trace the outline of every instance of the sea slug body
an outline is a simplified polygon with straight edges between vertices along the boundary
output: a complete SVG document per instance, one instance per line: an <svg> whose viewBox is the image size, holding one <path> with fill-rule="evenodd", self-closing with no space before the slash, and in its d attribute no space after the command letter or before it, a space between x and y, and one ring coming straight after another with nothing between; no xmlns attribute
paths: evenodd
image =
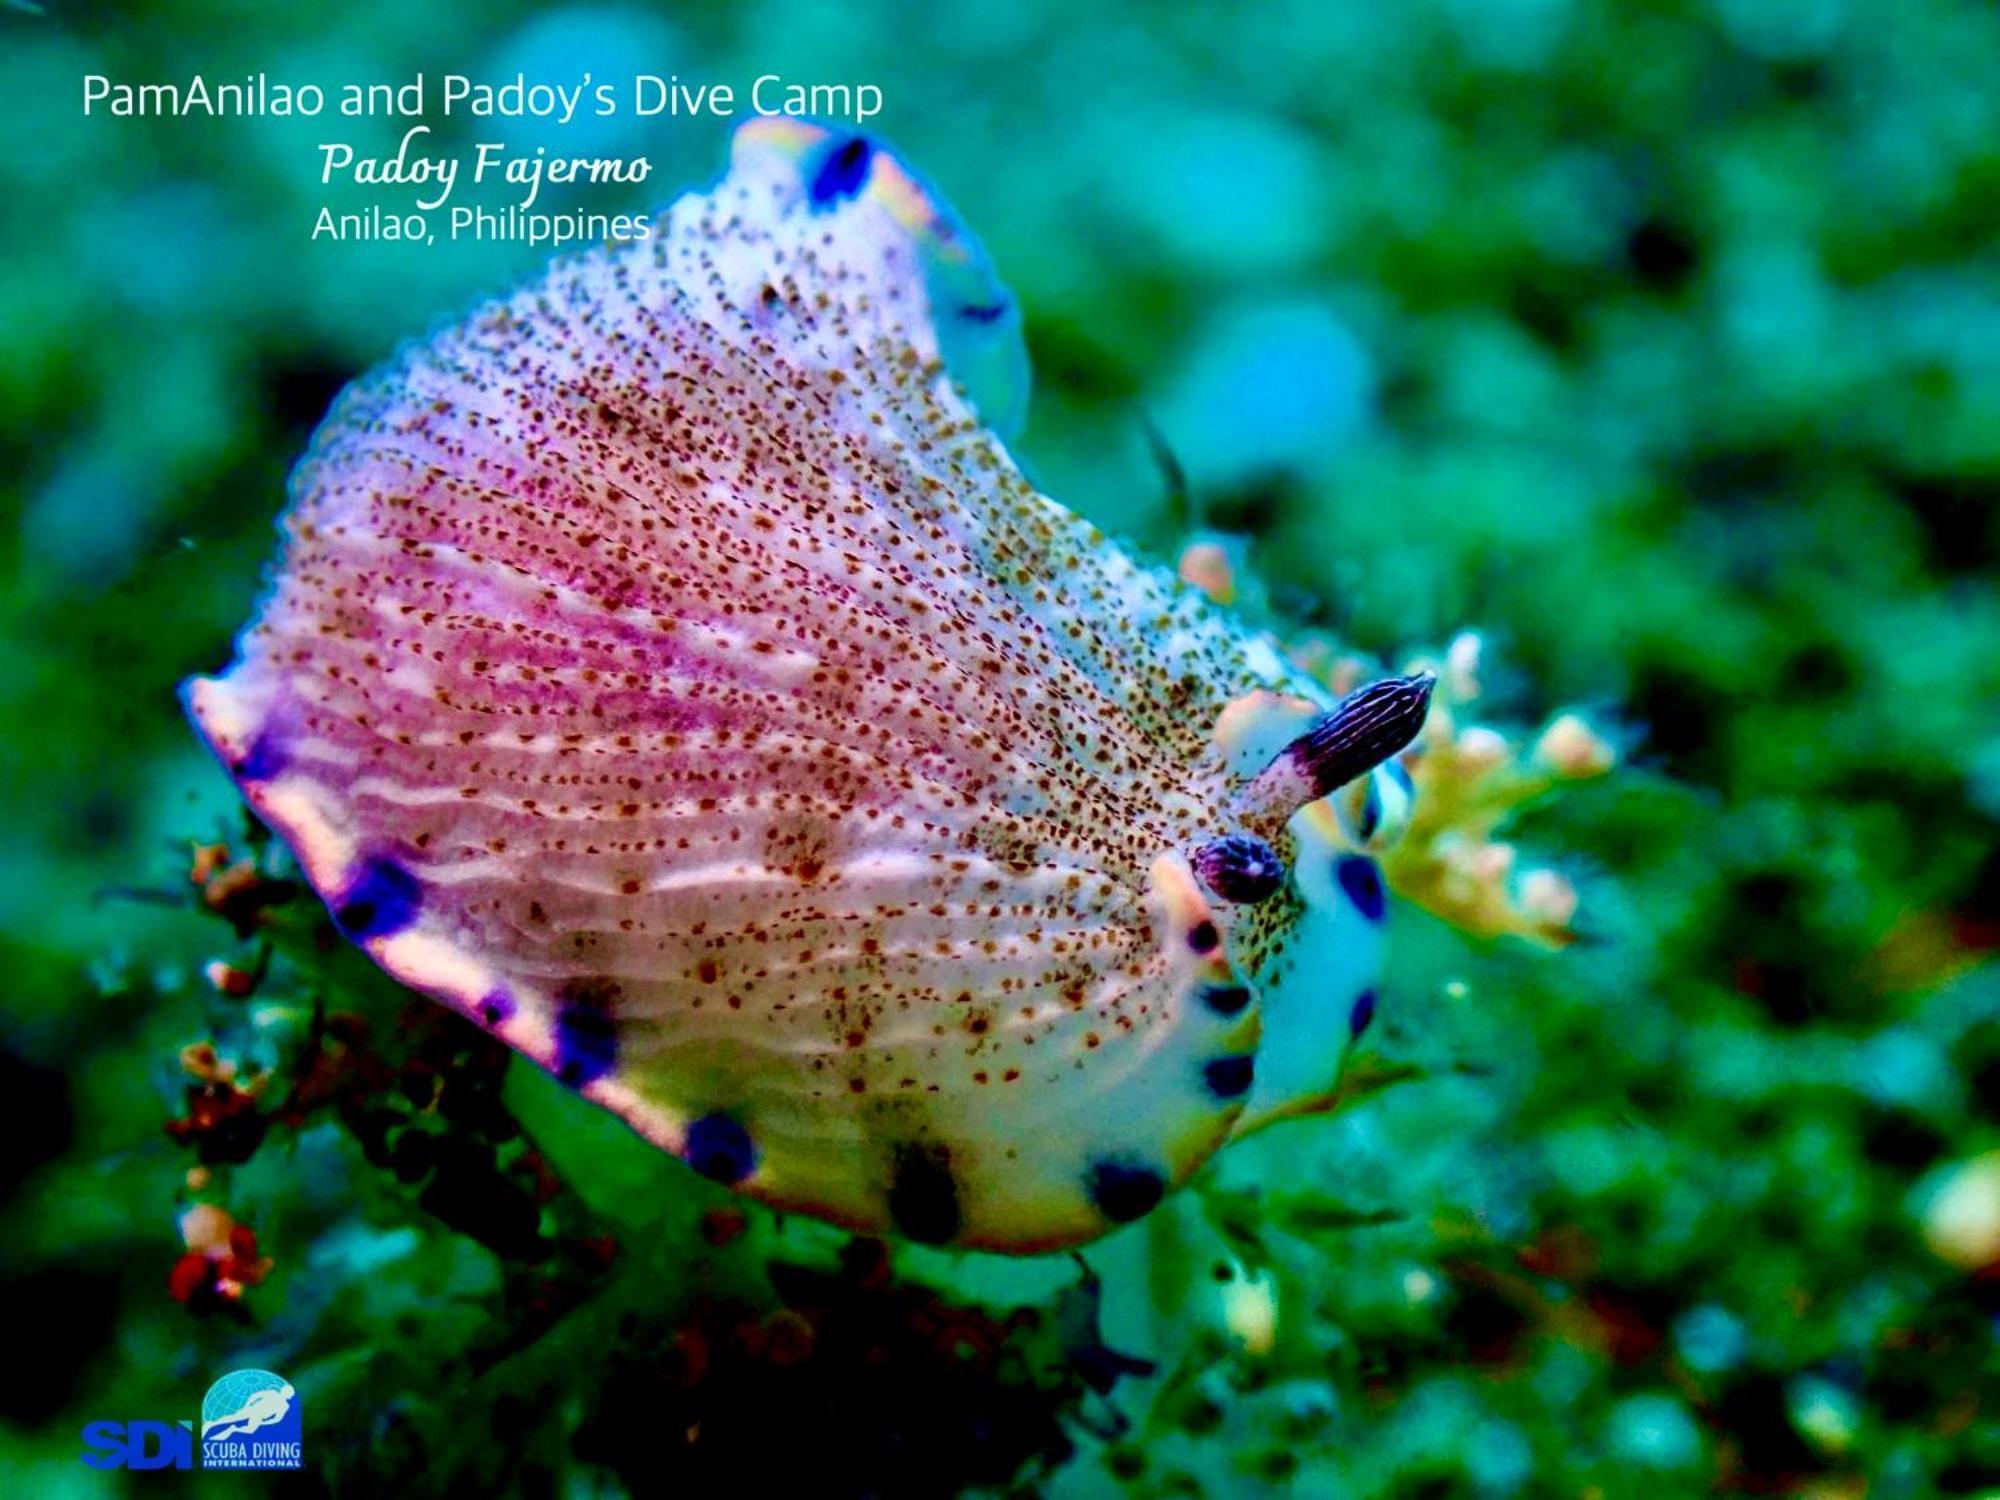
<svg viewBox="0 0 2000 1500"><path fill-rule="evenodd" d="M648 236L570 257L346 391L294 475L281 563L229 671L189 684L193 718L256 811L288 841L343 931L389 973L483 1026L702 1174L776 1206L917 1240L1027 1252L1081 1243L1146 1214L1232 1136L1329 1098L1343 1052L1372 1018L1385 895L1380 872L1324 798L1377 776L1376 805L1409 797L1392 759L1423 726L1432 682L1422 674L1367 686L1339 703L1263 638L1163 569L1147 567L1027 484L1002 444L1027 400L1021 315L969 233L897 157L861 136L777 117L742 127L725 180L672 206Z"/></svg>

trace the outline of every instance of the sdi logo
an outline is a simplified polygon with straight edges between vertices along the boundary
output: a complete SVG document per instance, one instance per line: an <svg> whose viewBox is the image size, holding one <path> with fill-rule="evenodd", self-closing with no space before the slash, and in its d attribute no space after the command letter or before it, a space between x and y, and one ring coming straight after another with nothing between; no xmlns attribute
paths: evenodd
<svg viewBox="0 0 2000 1500"><path fill-rule="evenodd" d="M86 1424L82 1431L84 1464L95 1469L155 1470L169 1468L187 1469L193 1466L194 1441L192 1421L169 1422L142 1420L131 1422L97 1421Z"/></svg>
<svg viewBox="0 0 2000 1500"><path fill-rule="evenodd" d="M295 1469L302 1466L301 1414L296 1392L289 1382L268 1371L251 1369L232 1372L211 1385L203 1401L199 1449L201 1466L207 1469ZM194 1468L197 1446L193 1421L140 1420L127 1422L93 1421L82 1427L83 1464L99 1470L129 1469L134 1471Z"/></svg>

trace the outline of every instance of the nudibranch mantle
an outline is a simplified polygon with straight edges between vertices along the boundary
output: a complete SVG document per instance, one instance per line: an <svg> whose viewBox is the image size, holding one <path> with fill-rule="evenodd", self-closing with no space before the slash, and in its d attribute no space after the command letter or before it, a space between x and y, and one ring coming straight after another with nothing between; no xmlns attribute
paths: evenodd
<svg viewBox="0 0 2000 1500"><path fill-rule="evenodd" d="M192 717L259 815L285 838L344 933L395 978L463 1013L702 1173L776 1206L921 1240L1026 1252L1082 1243L1148 1211L1234 1133L1325 1101L1376 964L1383 887L1373 861L1345 846L1324 797L1414 734L1429 687L1411 678L1350 711L1199 593L1136 560L1025 482L993 429L1018 420L1027 388L1019 311L969 234L907 168L864 138L784 119L739 130L728 176L655 220L651 235L570 257L344 392L292 478L282 559L229 672L188 685Z"/></svg>

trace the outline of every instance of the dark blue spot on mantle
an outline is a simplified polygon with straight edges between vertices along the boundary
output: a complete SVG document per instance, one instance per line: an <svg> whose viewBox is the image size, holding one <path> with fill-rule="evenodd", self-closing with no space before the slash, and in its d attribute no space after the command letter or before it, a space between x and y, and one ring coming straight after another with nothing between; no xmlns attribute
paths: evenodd
<svg viewBox="0 0 2000 1500"><path fill-rule="evenodd" d="M281 774L289 763L289 754L283 747L276 732L267 728L255 739L247 752L233 769L238 780L251 783L269 780Z"/></svg>
<svg viewBox="0 0 2000 1500"><path fill-rule="evenodd" d="M1379 869L1373 860L1363 856L1351 855L1340 858L1335 871L1339 883L1362 916L1371 923L1383 920L1386 908L1386 895Z"/></svg>
<svg viewBox="0 0 2000 1500"><path fill-rule="evenodd" d="M867 178L873 150L865 137L855 136L828 152L809 186L809 199L815 207L828 207L852 197L859 192Z"/></svg>
<svg viewBox="0 0 2000 1500"><path fill-rule="evenodd" d="M1221 1057L1204 1064L1203 1074L1207 1087L1219 1099L1236 1099L1249 1091L1254 1078L1254 1058L1249 1054Z"/></svg>
<svg viewBox="0 0 2000 1500"><path fill-rule="evenodd" d="M480 1006L480 1017L488 1027L497 1027L512 1019L517 1011L517 1005L512 996L504 989L495 989L486 996Z"/></svg>
<svg viewBox="0 0 2000 1500"><path fill-rule="evenodd" d="M1354 1001L1350 1016L1350 1034L1358 1039L1366 1030L1374 1018L1377 1004L1377 996L1373 987L1361 991Z"/></svg>
<svg viewBox="0 0 2000 1500"><path fill-rule="evenodd" d="M558 992L555 1028L557 1077L572 1087L582 1088L612 1072L617 1064L619 1047L613 1006L619 992L617 984L603 980L572 980Z"/></svg>
<svg viewBox="0 0 2000 1500"><path fill-rule="evenodd" d="M957 1236L962 1225L962 1212L947 1152L941 1148L903 1147L895 1155L887 1201L891 1220L902 1235L921 1244L946 1244Z"/></svg>
<svg viewBox="0 0 2000 1500"><path fill-rule="evenodd" d="M694 1120L687 1129L684 1155L689 1166L703 1177L727 1185L739 1182L755 1169L757 1152L748 1132L738 1121L723 1113L714 1112Z"/></svg>
<svg viewBox="0 0 2000 1500"><path fill-rule="evenodd" d="M1372 773L1367 781L1364 792L1363 803L1356 831L1359 841L1364 842L1372 838L1380 826L1383 809L1379 786Z"/></svg>
<svg viewBox="0 0 2000 1500"><path fill-rule="evenodd" d="M357 942L370 938L391 936L409 926L416 918L423 894L416 878L398 862L381 856L364 860L333 908L335 924L350 939Z"/></svg>
<svg viewBox="0 0 2000 1500"><path fill-rule="evenodd" d="M1104 1160L1091 1166L1088 1182L1090 1196L1101 1212L1115 1223L1126 1223L1140 1218L1157 1206L1164 1196L1165 1184L1160 1174L1150 1169Z"/></svg>
<svg viewBox="0 0 2000 1500"><path fill-rule="evenodd" d="M992 324L1005 315L1010 305L1005 299L986 304L970 304L959 307L959 315L968 321L981 324Z"/></svg>
<svg viewBox="0 0 2000 1500"><path fill-rule="evenodd" d="M1251 994L1247 987L1241 985L1220 984L1203 986L1199 996L1209 1008L1221 1015L1234 1015L1242 1011L1250 1002Z"/></svg>

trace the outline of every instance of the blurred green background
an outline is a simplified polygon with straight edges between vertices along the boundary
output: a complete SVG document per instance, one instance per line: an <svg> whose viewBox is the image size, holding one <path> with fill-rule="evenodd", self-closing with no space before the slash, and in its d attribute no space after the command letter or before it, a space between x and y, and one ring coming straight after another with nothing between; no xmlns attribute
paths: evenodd
<svg viewBox="0 0 2000 1500"><path fill-rule="evenodd" d="M836 5L817 0L451 8L361 0L337 8L49 2L0 14L0 89L15 122L0 167L1 778L10 825L0 849L0 1245L9 1356L0 1370L0 1493L177 1492L191 1476L97 1474L77 1462L83 1421L190 1416L211 1378L261 1360L296 1380L306 1402L307 1467L296 1490L616 1495L811 1462L822 1491L927 1494L1008 1482L1060 1494L2000 1494L2000 894L2000 12L1933 0L1431 0L1424 4ZM281 959L258 1009L217 998L201 966L253 952L190 902L188 843L241 832L231 795L178 714L176 681L222 664L256 593L287 471L335 390L393 348L543 259L522 246L309 244L318 189L316 140L393 148L397 122L83 119L80 77L402 81L420 69L502 80L515 73L879 83L882 133L957 203L1024 305L1038 388L1021 460L1050 494L1163 554L1180 539L1143 433L1150 416L1182 460L1205 525L1242 534L1279 610L1386 658L1483 629L1493 715L1520 728L1582 702L1632 747L1620 772L1530 814L1515 833L1581 887L1588 941L1560 955L1468 940L1409 907L1396 911L1384 1034L1435 1076L1273 1136L1221 1179L1096 1251L1106 1342L1158 1364L1102 1396L1076 1318L1076 1268L896 1252L894 1294L771 1283L769 1260L831 1265L839 1237L754 1211L733 1246L726 1199L513 1069L504 1097L571 1184L543 1213L619 1239L622 1271L516 1359L467 1352L542 1317L499 1235L417 1189L352 1120L277 1129L225 1193L273 1266L232 1314L170 1298L195 1154L162 1129L187 1106L179 1049L211 1036L251 1061L281 1057L319 996L393 1024L396 998L310 956ZM1040 1343L900 1387L840 1364L839 1297L930 1331L943 1300L1036 1308ZM621 119L557 134L515 122L443 134L651 156L649 186L567 193L563 207L641 209L720 170L728 123ZM789 1317L819 1341L780 1361ZM743 1317L765 1342L724 1357Z"/></svg>

